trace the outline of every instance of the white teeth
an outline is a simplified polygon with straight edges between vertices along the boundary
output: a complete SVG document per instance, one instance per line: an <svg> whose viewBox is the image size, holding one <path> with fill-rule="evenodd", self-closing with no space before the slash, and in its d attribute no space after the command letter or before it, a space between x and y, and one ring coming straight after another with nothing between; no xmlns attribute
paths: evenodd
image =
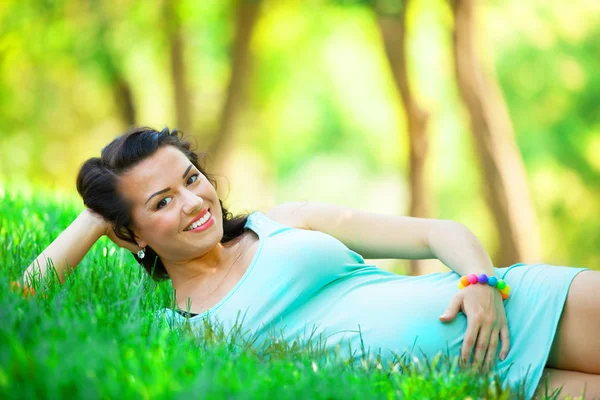
<svg viewBox="0 0 600 400"><path fill-rule="evenodd" d="M210 212L206 211L208 212L204 215L204 217L192 224L187 228L186 227L185 231L188 231L196 228L206 223L211 216Z"/></svg>

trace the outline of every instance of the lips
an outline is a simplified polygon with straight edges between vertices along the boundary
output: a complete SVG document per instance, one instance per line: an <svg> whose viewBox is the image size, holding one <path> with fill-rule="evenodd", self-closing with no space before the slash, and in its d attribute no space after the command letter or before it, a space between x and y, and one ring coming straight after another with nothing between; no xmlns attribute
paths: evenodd
<svg viewBox="0 0 600 400"><path fill-rule="evenodd" d="M210 209L203 209L200 214L190 221L190 223L184 228L184 232L186 230L193 224L202 218L209 210Z"/></svg>

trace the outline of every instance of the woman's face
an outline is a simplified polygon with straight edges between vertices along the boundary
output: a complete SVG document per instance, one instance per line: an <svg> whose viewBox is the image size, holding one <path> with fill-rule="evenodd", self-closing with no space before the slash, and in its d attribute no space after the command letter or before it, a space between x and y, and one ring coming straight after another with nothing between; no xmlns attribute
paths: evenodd
<svg viewBox="0 0 600 400"><path fill-rule="evenodd" d="M219 243L223 235L222 212L217 193L209 181L188 159L184 154L175 147L167 145L159 149L151 156L123 175L119 184L119 192L128 200L132 202L132 229L141 248L148 245L160 256L163 261L184 262L205 255ZM199 219L208 209L211 216L203 225L190 230L192 222Z"/></svg>

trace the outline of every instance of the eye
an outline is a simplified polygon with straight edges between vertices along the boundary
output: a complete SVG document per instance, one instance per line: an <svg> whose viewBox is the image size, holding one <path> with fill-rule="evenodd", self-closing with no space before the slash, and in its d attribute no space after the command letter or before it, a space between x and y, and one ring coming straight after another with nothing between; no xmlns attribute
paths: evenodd
<svg viewBox="0 0 600 400"><path fill-rule="evenodd" d="M163 199L158 203L156 208L159 209L160 209L169 204L171 200L171 198L169 197L167 197Z"/></svg>
<svg viewBox="0 0 600 400"><path fill-rule="evenodd" d="M199 174L194 174L188 178L187 183L189 185L195 182L199 179Z"/></svg>

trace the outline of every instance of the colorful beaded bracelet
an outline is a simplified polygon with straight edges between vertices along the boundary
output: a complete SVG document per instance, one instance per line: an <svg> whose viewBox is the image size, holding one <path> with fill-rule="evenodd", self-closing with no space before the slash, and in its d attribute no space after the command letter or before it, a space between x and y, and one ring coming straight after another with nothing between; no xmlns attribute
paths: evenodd
<svg viewBox="0 0 600 400"><path fill-rule="evenodd" d="M459 289L463 289L471 284L486 284L486 283L490 286L498 288L500 290L503 300L506 300L508 298L510 291L510 286L508 286L504 280L495 278L494 276L489 277L485 274L481 274L478 276L475 274L470 274L462 277L461 276L458 286Z"/></svg>

